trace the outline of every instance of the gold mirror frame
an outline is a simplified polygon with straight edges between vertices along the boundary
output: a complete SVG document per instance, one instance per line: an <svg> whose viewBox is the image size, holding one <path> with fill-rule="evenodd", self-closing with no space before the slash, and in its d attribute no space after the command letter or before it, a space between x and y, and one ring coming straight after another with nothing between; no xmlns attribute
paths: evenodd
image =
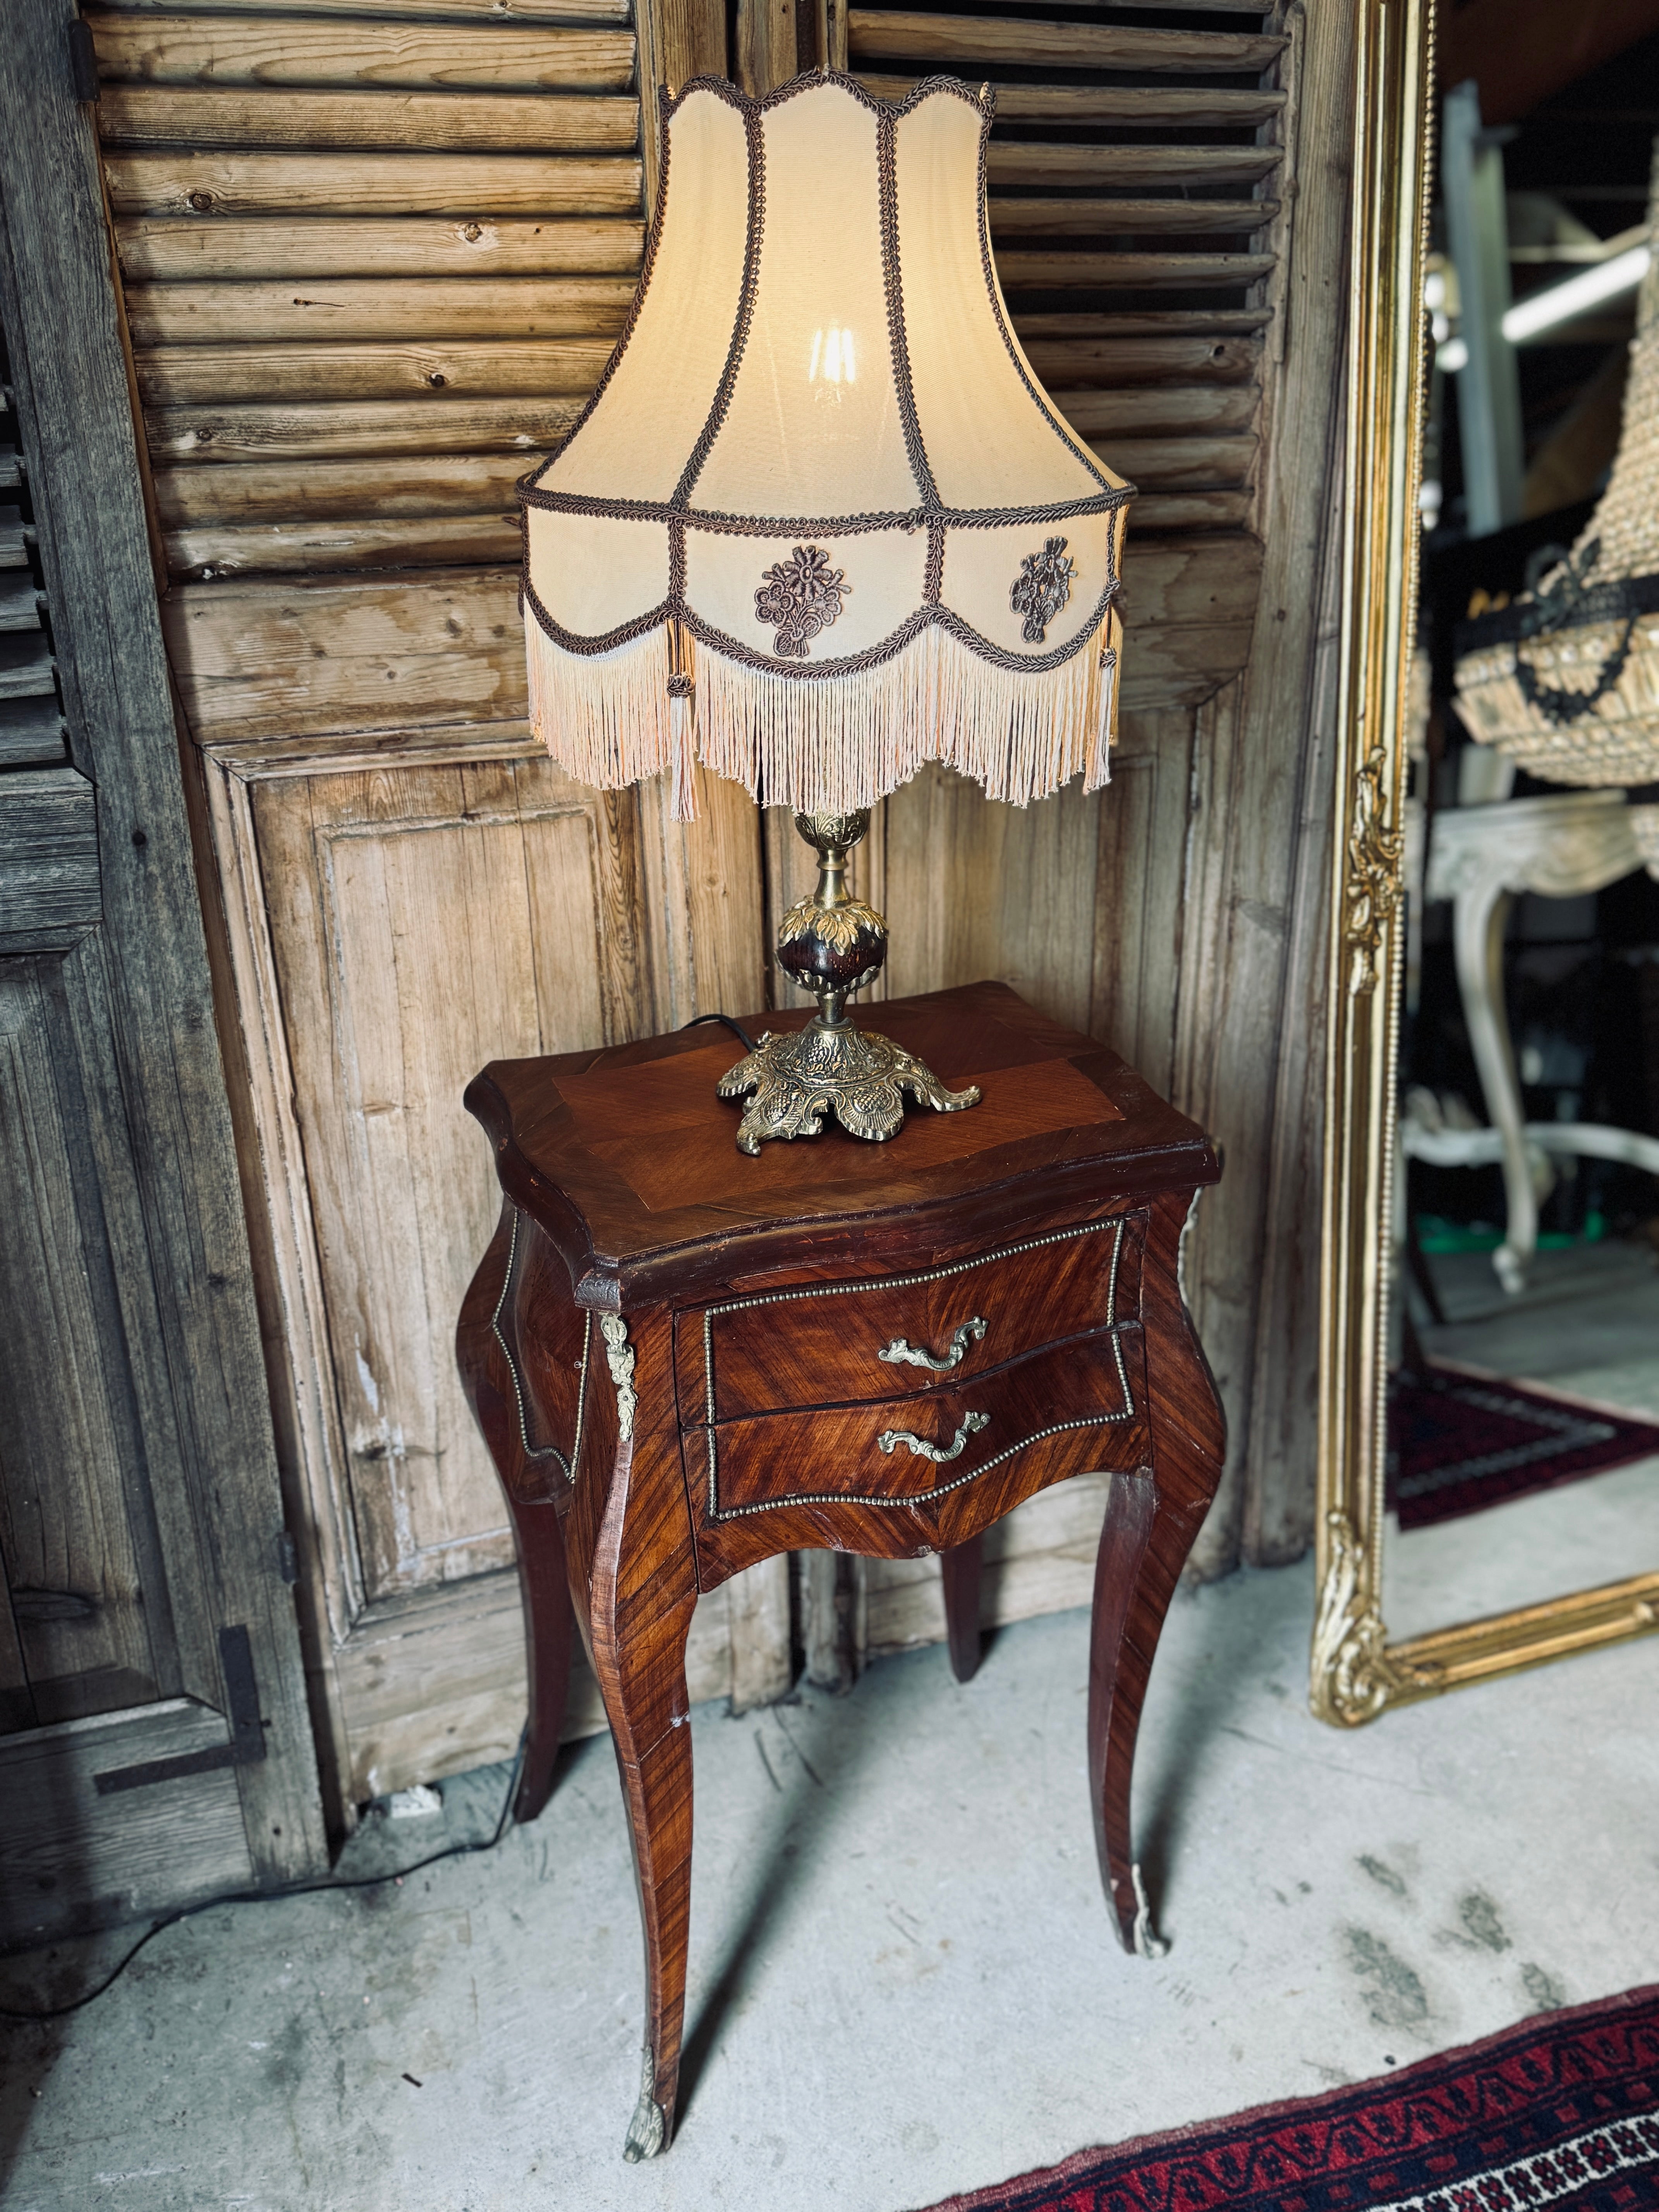
<svg viewBox="0 0 1659 2212"><path fill-rule="evenodd" d="M1431 0L1362 0L1356 94L1352 315L1347 349L1348 396L1334 851L1331 878L1316 1558L1317 1601L1311 1656L1310 1701L1315 1716L1336 1726L1356 1727L1394 1705L1652 1630L1659 1622L1659 1572L1389 1643L1382 1613L1385 1389L1400 969L1404 720L1418 565L1418 500L1426 344L1422 287L1433 118Z"/></svg>

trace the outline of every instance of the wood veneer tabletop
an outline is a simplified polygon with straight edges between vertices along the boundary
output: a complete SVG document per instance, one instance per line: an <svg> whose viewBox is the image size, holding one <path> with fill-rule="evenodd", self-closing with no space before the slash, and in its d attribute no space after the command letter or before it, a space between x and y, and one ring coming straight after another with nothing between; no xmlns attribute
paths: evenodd
<svg viewBox="0 0 1659 2212"><path fill-rule="evenodd" d="M1044 1017L1005 984L985 982L860 1009L861 1022L921 1057L949 1087L980 1084L981 1104L953 1115L909 1107L902 1130L886 1145L849 1138L831 1122L818 1139L765 1143L757 1159L736 1152L739 1105L715 1097L715 1081L743 1055L739 1041L708 1025L600 1051L489 1063L467 1090L466 1103L492 1136L504 1190L545 1229L567 1261L581 1304L605 1308L787 1269L794 1275L854 1259L875 1224L912 1215L920 1254L963 1199L979 1196L975 1231L1029 1215L1030 1179L1042 1177L1045 1196L1061 1206L1216 1181L1218 1169L1204 1133L1162 1100L1115 1052ZM810 1008L744 1018L750 1035L803 1026Z"/></svg>

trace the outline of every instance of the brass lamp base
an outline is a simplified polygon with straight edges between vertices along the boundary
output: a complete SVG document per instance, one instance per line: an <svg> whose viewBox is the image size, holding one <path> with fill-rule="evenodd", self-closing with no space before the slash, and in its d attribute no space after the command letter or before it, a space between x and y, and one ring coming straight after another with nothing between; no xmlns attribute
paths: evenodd
<svg viewBox="0 0 1659 2212"><path fill-rule="evenodd" d="M897 1132L903 1119L902 1091L939 1111L954 1112L980 1103L978 1086L955 1092L944 1087L924 1064L884 1036L856 1030L849 1021L830 1026L818 1016L799 1032L763 1035L757 1048L720 1080L718 1095L727 1099L753 1091L736 1137L738 1148L753 1157L765 1139L819 1135L826 1112L833 1115L850 1134L883 1142Z"/></svg>
<svg viewBox="0 0 1659 2212"><path fill-rule="evenodd" d="M845 1000L879 974L886 952L886 922L870 906L848 896L846 886L847 854L868 830L868 810L842 816L795 815L797 829L820 854L817 891L792 908L779 929L778 959L787 973L818 1000L819 1013L799 1032L763 1035L757 1047L720 1080L717 1095L726 1099L753 1092L737 1133L738 1147L752 1157L767 1139L818 1136L829 1113L851 1134L879 1143L893 1136L902 1124L904 1091L938 1111L957 1112L981 1102L977 1085L951 1092L915 1057L878 1034L859 1031L846 1017Z"/></svg>

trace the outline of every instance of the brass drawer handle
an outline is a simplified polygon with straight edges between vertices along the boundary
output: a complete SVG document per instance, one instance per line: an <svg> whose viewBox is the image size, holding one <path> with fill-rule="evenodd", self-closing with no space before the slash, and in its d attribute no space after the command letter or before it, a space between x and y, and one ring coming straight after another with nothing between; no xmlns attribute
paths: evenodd
<svg viewBox="0 0 1659 2212"><path fill-rule="evenodd" d="M924 1347L912 1347L905 1337L898 1337L877 1355L880 1360L895 1364L908 1364L937 1373L951 1370L963 1360L970 1345L984 1339L988 1325L984 1318L975 1316L958 1327L953 1334L946 1356L937 1358Z"/></svg>
<svg viewBox="0 0 1659 2212"><path fill-rule="evenodd" d="M989 1426L989 1416L970 1411L965 1413L950 1447L941 1448L907 1431L889 1429L881 1432L877 1440L879 1450L890 1455L897 1444L904 1444L911 1453L936 1463L950 1462L960 1455L969 1437Z"/></svg>

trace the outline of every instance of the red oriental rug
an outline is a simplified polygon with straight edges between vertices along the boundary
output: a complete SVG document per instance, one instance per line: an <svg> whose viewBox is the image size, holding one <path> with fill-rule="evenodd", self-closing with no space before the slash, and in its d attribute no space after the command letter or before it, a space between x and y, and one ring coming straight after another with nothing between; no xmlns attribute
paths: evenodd
<svg viewBox="0 0 1659 2212"><path fill-rule="evenodd" d="M1579 1398L1447 1363L1429 1361L1419 1373L1399 1370L1389 1380L1387 1497L1403 1531L1425 1526L1659 1455L1659 1426Z"/></svg>
<svg viewBox="0 0 1659 2212"><path fill-rule="evenodd" d="M1439 2055L1376 2081L1109 2148L1084 2151L1060 2166L935 2206L931 2212L1653 2212L1659 2205L1659 1984L1610 1999L1534 2018L1485 2041Z"/></svg>

